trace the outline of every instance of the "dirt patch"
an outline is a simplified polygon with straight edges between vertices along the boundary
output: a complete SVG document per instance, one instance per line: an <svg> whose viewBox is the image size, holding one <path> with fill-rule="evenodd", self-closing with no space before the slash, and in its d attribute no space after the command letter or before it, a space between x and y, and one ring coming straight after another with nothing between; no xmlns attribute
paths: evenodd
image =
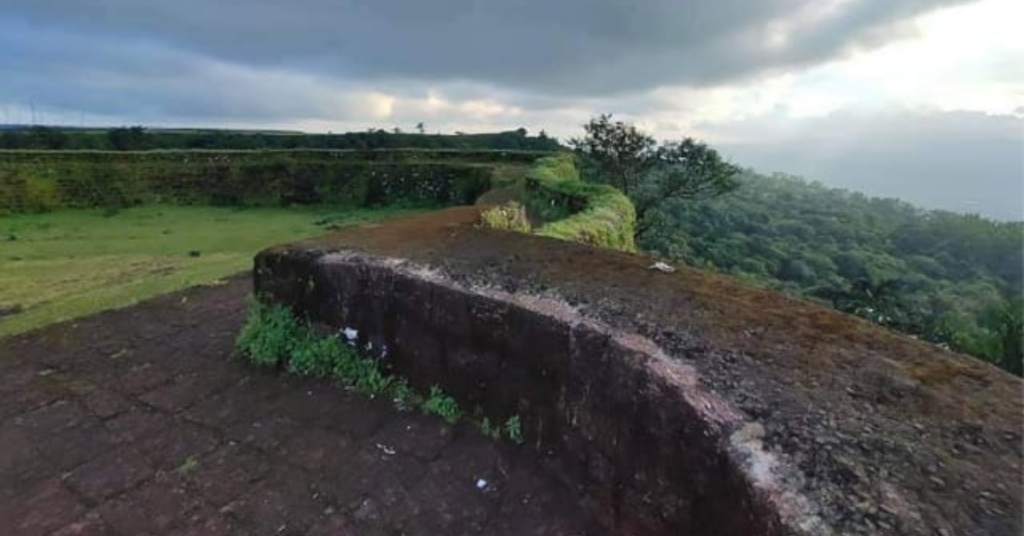
<svg viewBox="0 0 1024 536"><path fill-rule="evenodd" d="M247 279L234 278L223 286L199 288L0 340L0 527L10 536L57 534L439 534L601 534L579 505L579 494L548 476L541 461L526 450L488 440L467 426L449 427L437 418L396 411L388 401L365 399L324 382L308 381L257 370L230 357L250 286Z"/></svg>

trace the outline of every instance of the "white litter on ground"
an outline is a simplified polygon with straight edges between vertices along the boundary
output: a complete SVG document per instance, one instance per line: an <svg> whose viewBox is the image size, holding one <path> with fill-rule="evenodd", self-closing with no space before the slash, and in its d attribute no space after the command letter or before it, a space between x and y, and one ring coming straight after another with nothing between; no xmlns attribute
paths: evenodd
<svg viewBox="0 0 1024 536"><path fill-rule="evenodd" d="M666 273L673 273L677 270L674 267L666 263L659 261L648 267L653 270L657 270Z"/></svg>

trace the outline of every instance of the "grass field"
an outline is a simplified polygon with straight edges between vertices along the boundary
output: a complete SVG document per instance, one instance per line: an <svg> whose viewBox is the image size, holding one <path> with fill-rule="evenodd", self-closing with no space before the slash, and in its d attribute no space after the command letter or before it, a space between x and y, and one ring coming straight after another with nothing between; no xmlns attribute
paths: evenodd
<svg viewBox="0 0 1024 536"><path fill-rule="evenodd" d="M213 283L230 274L251 268L253 255L260 249L275 244L326 232L331 227L382 219L404 211L397 209L363 210L267 208L238 210L230 208L166 206L149 206L124 210L113 214L98 210L64 210L50 213L0 216L0 336L14 334L57 321L130 304L149 297L190 286Z"/></svg>

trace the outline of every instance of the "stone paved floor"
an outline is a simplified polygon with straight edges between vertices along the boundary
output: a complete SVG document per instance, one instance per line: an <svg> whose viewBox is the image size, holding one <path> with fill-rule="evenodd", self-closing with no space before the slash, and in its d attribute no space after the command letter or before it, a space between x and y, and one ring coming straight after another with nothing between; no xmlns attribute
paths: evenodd
<svg viewBox="0 0 1024 536"><path fill-rule="evenodd" d="M468 426L449 427L436 418L397 411L384 401L373 401L325 383L263 372L230 358L234 338L243 319L249 281L237 278L225 285L187 291L0 341L0 534L5 536L64 535L427 535L571 535L596 533L572 493L549 477L527 449L517 449L482 438Z"/></svg>

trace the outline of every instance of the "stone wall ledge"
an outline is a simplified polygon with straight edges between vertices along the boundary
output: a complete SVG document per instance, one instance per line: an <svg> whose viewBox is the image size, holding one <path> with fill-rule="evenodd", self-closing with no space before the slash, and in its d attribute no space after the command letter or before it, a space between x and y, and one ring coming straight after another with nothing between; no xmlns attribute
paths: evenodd
<svg viewBox="0 0 1024 536"><path fill-rule="evenodd" d="M475 210L464 207L346 231L325 238L266 250L256 258L256 291L261 300L283 303L321 325L358 330L360 343L419 387L440 384L466 407L478 407L496 420L519 414L529 442L565 479L585 490L593 512L620 534L754 535L759 534L1020 534L1021 525L1020 381L995 368L813 305L684 267L672 275L649 269L651 259L542 238L477 228Z"/></svg>

